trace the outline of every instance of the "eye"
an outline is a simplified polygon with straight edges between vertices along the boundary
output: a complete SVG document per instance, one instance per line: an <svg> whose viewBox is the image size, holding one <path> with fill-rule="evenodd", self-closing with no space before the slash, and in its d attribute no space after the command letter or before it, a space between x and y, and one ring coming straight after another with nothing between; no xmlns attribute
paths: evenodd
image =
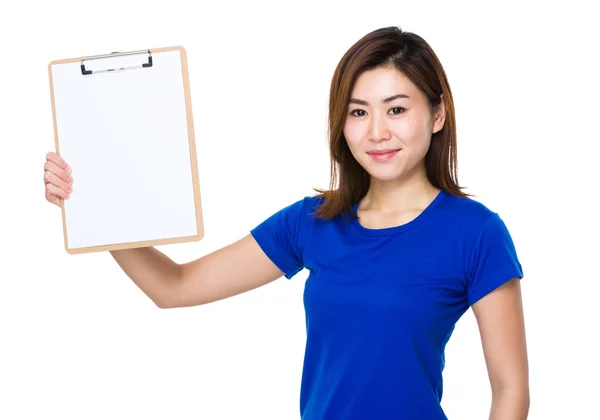
<svg viewBox="0 0 600 420"><path fill-rule="evenodd" d="M350 114L357 117L363 116L365 115L365 111L361 109L356 109L352 111L351 110ZM358 113L364 113L362 114L356 114Z"/></svg>
<svg viewBox="0 0 600 420"><path fill-rule="evenodd" d="M394 115L396 115L404 112L405 110L404 108L400 107L395 107L390 110L391 111L396 111L391 113Z"/></svg>

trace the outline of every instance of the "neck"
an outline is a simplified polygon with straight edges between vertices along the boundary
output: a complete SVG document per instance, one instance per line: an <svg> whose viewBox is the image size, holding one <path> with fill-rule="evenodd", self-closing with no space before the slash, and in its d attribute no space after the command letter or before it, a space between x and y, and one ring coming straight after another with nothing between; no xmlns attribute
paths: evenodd
<svg viewBox="0 0 600 420"><path fill-rule="evenodd" d="M403 179L384 181L372 178L368 192L360 203L360 210L375 210L384 213L395 213L416 208L426 208L441 190L435 187L428 181L424 168L416 172L411 176Z"/></svg>

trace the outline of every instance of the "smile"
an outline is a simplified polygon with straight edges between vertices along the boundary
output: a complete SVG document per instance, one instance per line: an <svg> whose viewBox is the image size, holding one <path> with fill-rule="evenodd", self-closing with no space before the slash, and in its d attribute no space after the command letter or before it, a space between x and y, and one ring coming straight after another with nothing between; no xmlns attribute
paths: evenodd
<svg viewBox="0 0 600 420"><path fill-rule="evenodd" d="M395 156L400 150L401 149L398 149L394 150L376 151L368 152L369 156L374 160L379 162L388 160Z"/></svg>

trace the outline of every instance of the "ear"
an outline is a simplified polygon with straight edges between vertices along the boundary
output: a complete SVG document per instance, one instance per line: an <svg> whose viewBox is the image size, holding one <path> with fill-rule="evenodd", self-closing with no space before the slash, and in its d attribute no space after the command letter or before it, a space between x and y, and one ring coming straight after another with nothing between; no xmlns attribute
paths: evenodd
<svg viewBox="0 0 600 420"><path fill-rule="evenodd" d="M446 110L445 103L443 99L443 95L444 94L440 95L441 100L439 105L435 109L434 121L432 134L439 132L443 128L445 120L446 114Z"/></svg>

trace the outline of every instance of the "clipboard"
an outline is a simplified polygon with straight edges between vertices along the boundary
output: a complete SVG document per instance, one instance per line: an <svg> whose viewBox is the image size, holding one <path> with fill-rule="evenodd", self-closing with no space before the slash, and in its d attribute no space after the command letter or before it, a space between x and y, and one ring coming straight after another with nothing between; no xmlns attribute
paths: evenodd
<svg viewBox="0 0 600 420"><path fill-rule="evenodd" d="M57 60L50 62L48 67L56 152L72 167L73 191L69 199L61 199L64 246L69 255L197 241L203 239L204 231L186 50L180 46L169 47Z"/></svg>

